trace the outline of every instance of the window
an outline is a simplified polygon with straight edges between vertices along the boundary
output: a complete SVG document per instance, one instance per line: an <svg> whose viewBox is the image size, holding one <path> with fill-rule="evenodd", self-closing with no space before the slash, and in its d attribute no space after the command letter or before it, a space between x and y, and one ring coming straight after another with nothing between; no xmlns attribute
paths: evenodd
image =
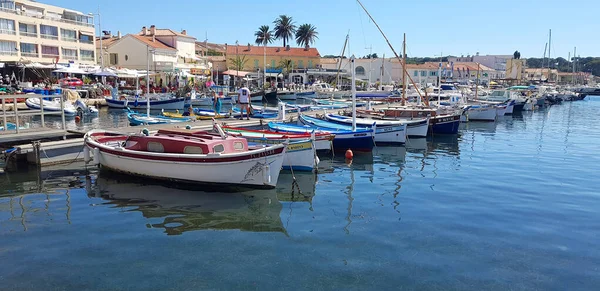
<svg viewBox="0 0 600 291"><path fill-rule="evenodd" d="M436 76L436 72L434 71L430 71L430 76Z"/></svg>
<svg viewBox="0 0 600 291"><path fill-rule="evenodd" d="M62 56L64 59L71 60L77 60L77 50L75 49L62 48Z"/></svg>
<svg viewBox="0 0 600 291"><path fill-rule="evenodd" d="M237 150L244 150L244 144L241 142L234 142L234 149Z"/></svg>
<svg viewBox="0 0 600 291"><path fill-rule="evenodd" d="M93 44L93 36L89 35L81 34L80 32L79 40L82 44L83 43Z"/></svg>
<svg viewBox="0 0 600 291"><path fill-rule="evenodd" d="M298 63L298 68L302 68L300 69L304 68L304 65L303 60L299 60Z"/></svg>
<svg viewBox="0 0 600 291"><path fill-rule="evenodd" d="M0 55L5 55L16 56L17 54L17 49L16 42L10 41L0 41Z"/></svg>
<svg viewBox="0 0 600 291"><path fill-rule="evenodd" d="M224 152L225 149L224 148L223 144L217 144L219 145L215 145L213 148L214 153L219 153Z"/></svg>
<svg viewBox="0 0 600 291"><path fill-rule="evenodd" d="M311 69L313 68L313 61L312 60L308 60L308 68Z"/></svg>
<svg viewBox="0 0 600 291"><path fill-rule="evenodd" d="M418 77L419 73L419 71L415 70L413 74L414 77Z"/></svg>
<svg viewBox="0 0 600 291"><path fill-rule="evenodd" d="M258 59L254 59L254 68L257 69L259 68L259 63Z"/></svg>
<svg viewBox="0 0 600 291"><path fill-rule="evenodd" d="M427 72L425 71L421 71L421 76L423 77L427 76Z"/></svg>
<svg viewBox="0 0 600 291"><path fill-rule="evenodd" d="M77 42L77 33L75 30L61 29L61 40L71 42Z"/></svg>
<svg viewBox="0 0 600 291"><path fill-rule="evenodd" d="M40 36L43 38L47 39L51 39L58 40L58 28L54 26L42 25L40 25Z"/></svg>
<svg viewBox="0 0 600 291"><path fill-rule="evenodd" d="M118 65L118 54L116 53L110 53L109 56L109 64L112 65Z"/></svg>
<svg viewBox="0 0 600 291"><path fill-rule="evenodd" d="M20 46L21 56L26 57L38 57L38 46L37 44L27 43L20 43Z"/></svg>
<svg viewBox="0 0 600 291"><path fill-rule="evenodd" d="M147 151L150 152L164 153L164 148L162 144L159 142L148 142L147 145Z"/></svg>
<svg viewBox="0 0 600 291"><path fill-rule="evenodd" d="M355 73L358 75L365 75L365 71L364 67L360 66L359 66L355 68Z"/></svg>
<svg viewBox="0 0 600 291"><path fill-rule="evenodd" d="M19 23L19 33L21 36L36 37L37 37L37 25L33 24L21 23Z"/></svg>
<svg viewBox="0 0 600 291"><path fill-rule="evenodd" d="M80 52L81 60L94 61L94 51L88 50L80 50Z"/></svg>
<svg viewBox="0 0 600 291"><path fill-rule="evenodd" d="M185 146L184 149L183 153L188 154L203 154L202 148L201 147L193 146Z"/></svg>
<svg viewBox="0 0 600 291"><path fill-rule="evenodd" d="M15 5L14 1L0 1L0 8L2 9L13 10L15 9Z"/></svg>
<svg viewBox="0 0 600 291"><path fill-rule="evenodd" d="M16 33L15 28L15 24L14 20L4 19L0 18L0 34L6 34L15 35Z"/></svg>
<svg viewBox="0 0 600 291"><path fill-rule="evenodd" d="M42 45L42 57L45 58L55 58L59 56L59 48L55 46L48 46Z"/></svg>

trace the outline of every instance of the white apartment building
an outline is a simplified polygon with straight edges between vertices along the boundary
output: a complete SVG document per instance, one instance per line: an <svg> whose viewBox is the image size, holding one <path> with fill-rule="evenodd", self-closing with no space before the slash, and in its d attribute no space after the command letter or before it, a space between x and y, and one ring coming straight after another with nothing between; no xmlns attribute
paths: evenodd
<svg viewBox="0 0 600 291"><path fill-rule="evenodd" d="M456 63L459 62L471 62L478 63L492 69L499 71L506 71L507 63L508 60L513 58L513 55L480 55L477 53L477 55L464 57L465 56L457 57L448 57L448 61Z"/></svg>
<svg viewBox="0 0 600 291"><path fill-rule="evenodd" d="M119 32L118 37L103 38L102 49L99 40L96 41L98 45L98 51L102 53L98 59L104 66L111 67L120 67L141 70L145 70L149 63L151 71L164 72L174 72L183 71L190 73L192 69L203 70L209 69L210 65L207 61L206 57L196 55L196 38L188 35L185 30L181 32L176 32L170 29L158 29L153 25L149 28L143 27L141 32L136 34L128 34L122 37Z"/></svg>
<svg viewBox="0 0 600 291"><path fill-rule="evenodd" d="M61 64L74 63L89 65L95 64L95 40L94 15L86 14L68 9L27 0L0 0L0 63L24 63L35 62L45 64L57 63Z"/></svg>

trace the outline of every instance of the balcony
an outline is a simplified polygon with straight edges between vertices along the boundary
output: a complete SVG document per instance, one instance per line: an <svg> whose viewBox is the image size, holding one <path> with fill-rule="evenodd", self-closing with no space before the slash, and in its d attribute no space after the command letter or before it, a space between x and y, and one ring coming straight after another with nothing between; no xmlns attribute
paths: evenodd
<svg viewBox="0 0 600 291"><path fill-rule="evenodd" d="M7 56L17 56L17 52L15 51L0 51L0 55Z"/></svg>
<svg viewBox="0 0 600 291"><path fill-rule="evenodd" d="M58 36L56 35L40 34L40 37L45 39L58 40Z"/></svg>
<svg viewBox="0 0 600 291"><path fill-rule="evenodd" d="M29 37L37 38L37 32L28 32L20 31L19 34L20 36L24 36Z"/></svg>
<svg viewBox="0 0 600 291"><path fill-rule="evenodd" d="M21 52L21 56L24 57L35 57L35 58L39 57L39 54L36 52Z"/></svg>
<svg viewBox="0 0 600 291"><path fill-rule="evenodd" d="M0 29L0 34L16 35L16 31L14 30Z"/></svg>
<svg viewBox="0 0 600 291"><path fill-rule="evenodd" d="M24 12L20 10L12 9L8 8L0 7L0 12L4 12L18 15L22 15L30 17L40 18L53 21L72 24L81 26L90 27L94 27L94 24L82 22L74 20L67 19L61 18L60 19L53 17L46 16L38 13L32 13Z"/></svg>
<svg viewBox="0 0 600 291"><path fill-rule="evenodd" d="M59 58L59 55L57 54L42 54L42 58L52 58L54 59Z"/></svg>
<svg viewBox="0 0 600 291"><path fill-rule="evenodd" d="M69 37L63 37L65 36L61 37L62 42L63 41L70 42L77 42L79 41L75 38Z"/></svg>

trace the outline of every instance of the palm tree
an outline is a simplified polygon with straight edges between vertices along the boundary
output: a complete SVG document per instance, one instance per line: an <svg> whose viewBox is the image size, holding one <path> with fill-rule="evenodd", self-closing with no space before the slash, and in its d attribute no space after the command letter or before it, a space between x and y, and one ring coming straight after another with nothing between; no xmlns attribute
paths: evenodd
<svg viewBox="0 0 600 291"><path fill-rule="evenodd" d="M229 60L231 64L236 71L243 71L244 68L248 60L245 55L241 56L240 57L239 55L234 58L230 58L230 60ZM239 84L239 79L238 82Z"/></svg>
<svg viewBox="0 0 600 291"><path fill-rule="evenodd" d="M284 79L287 79L293 68L293 61L289 59L284 59L279 62L279 66L278 67L282 69L282 72L284 76Z"/></svg>
<svg viewBox="0 0 600 291"><path fill-rule="evenodd" d="M293 21L292 17L285 15L281 15L273 22L275 26L274 29L275 39L283 39L283 46L286 47L288 39L292 39L296 30L296 26Z"/></svg>
<svg viewBox="0 0 600 291"><path fill-rule="evenodd" d="M298 28L295 35L296 42L299 46L303 47L307 47L314 43L317 38L318 40L318 33L315 26L310 24L303 24L298 27Z"/></svg>
<svg viewBox="0 0 600 291"><path fill-rule="evenodd" d="M258 45L262 45L266 46L268 43L272 43L273 41L273 33L268 25L263 25L259 27L259 28L255 33L256 38L255 43Z"/></svg>

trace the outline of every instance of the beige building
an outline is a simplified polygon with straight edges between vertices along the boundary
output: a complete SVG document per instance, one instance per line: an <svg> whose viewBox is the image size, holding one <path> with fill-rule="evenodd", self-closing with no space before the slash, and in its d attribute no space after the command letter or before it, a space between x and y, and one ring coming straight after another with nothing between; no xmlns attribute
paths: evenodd
<svg viewBox="0 0 600 291"><path fill-rule="evenodd" d="M0 61L5 62L35 62L48 64L55 63L65 64L70 63L86 64L90 65L95 64L95 39L94 16L68 9L27 0L1 0L0 5Z"/></svg>

